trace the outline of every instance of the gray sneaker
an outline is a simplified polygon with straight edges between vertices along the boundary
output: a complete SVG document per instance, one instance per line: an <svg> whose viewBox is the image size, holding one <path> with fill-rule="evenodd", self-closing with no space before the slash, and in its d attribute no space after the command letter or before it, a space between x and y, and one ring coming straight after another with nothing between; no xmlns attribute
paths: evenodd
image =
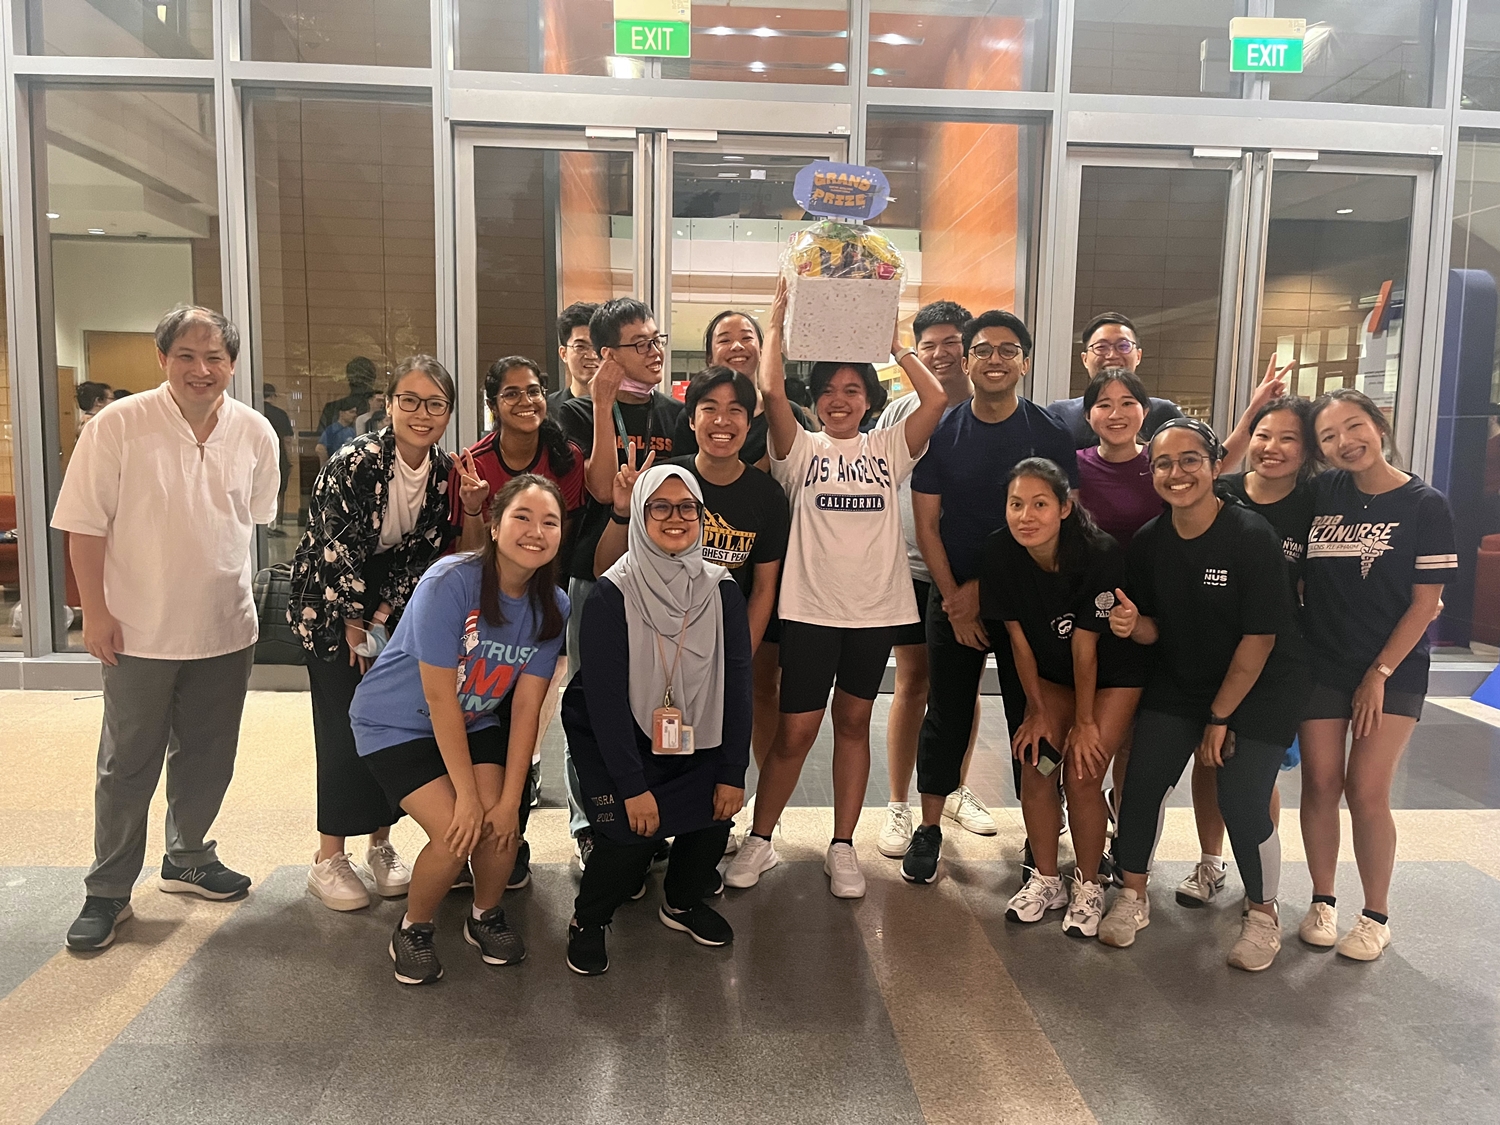
<svg viewBox="0 0 1500 1125"><path fill-rule="evenodd" d="M1137 895L1135 891L1127 889L1120 893L1099 925L1097 934L1099 942L1118 948L1127 948L1135 942L1138 931L1147 927L1150 919L1149 899Z"/></svg>
<svg viewBox="0 0 1500 1125"><path fill-rule="evenodd" d="M498 906L482 913L480 919L474 919L471 912L466 922L464 934L466 941L478 949L484 962L491 965L505 965L517 963L525 959L526 951L521 935L507 925L503 910Z"/></svg>
<svg viewBox="0 0 1500 1125"><path fill-rule="evenodd" d="M1240 936L1232 948L1228 958L1228 965L1249 972L1258 972L1270 967L1281 947L1280 926L1279 919L1274 915L1251 909L1245 912Z"/></svg>

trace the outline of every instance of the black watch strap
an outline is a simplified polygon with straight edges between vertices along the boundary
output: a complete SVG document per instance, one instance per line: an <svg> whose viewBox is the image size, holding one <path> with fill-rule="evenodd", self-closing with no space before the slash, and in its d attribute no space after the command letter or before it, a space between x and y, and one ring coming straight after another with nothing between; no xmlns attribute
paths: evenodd
<svg viewBox="0 0 1500 1125"><path fill-rule="evenodd" d="M630 516L621 516L611 509L609 515L610 520L614 523L621 525L628 525L630 521Z"/></svg>
<svg viewBox="0 0 1500 1125"><path fill-rule="evenodd" d="M1216 726L1227 726L1229 719L1228 717L1221 717L1211 712L1207 721L1207 725Z"/></svg>

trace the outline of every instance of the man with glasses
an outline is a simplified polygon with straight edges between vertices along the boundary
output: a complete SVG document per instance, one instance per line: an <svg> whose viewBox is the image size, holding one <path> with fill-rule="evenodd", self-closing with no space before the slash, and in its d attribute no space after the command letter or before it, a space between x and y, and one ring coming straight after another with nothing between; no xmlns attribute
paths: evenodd
<svg viewBox="0 0 1500 1125"><path fill-rule="evenodd" d="M974 390L969 402L947 411L912 475L912 502L917 540L932 581L927 616L929 692L918 744L917 773L922 802L922 826L915 831L901 868L904 879L929 884L936 876L941 849L941 821L949 795L959 788L963 763L975 722L975 702L987 652L994 651L1009 729L1015 731L1024 717L1025 699L1006 636L991 638L980 618L978 577L984 542L992 532L1006 527L1007 478L1014 465L1029 457L1044 457L1057 463L1077 487L1075 444L1064 426L1043 409L1021 396L1017 391L1029 368L1032 338L1024 322L1008 311L990 310L967 322L962 331L963 368Z"/></svg>
<svg viewBox="0 0 1500 1125"><path fill-rule="evenodd" d="M556 420L586 455L586 479L590 495L567 563L569 603L576 607L568 622L566 645L575 675L581 667L580 631L583 607L596 581L594 558L599 539L611 517L613 478L629 458L638 470L654 454L653 464L673 455L673 439L684 405L657 389L669 352L668 338L659 332L651 308L632 298L618 298L602 304L589 319L589 337L599 358L585 397L574 397L560 405ZM586 865L592 846L592 833L582 807L581 794L569 753L566 769L571 814L570 828L581 867Z"/></svg>
<svg viewBox="0 0 1500 1125"><path fill-rule="evenodd" d="M548 416L556 419L563 404L571 399L586 397L599 361L589 334L589 322L599 306L588 302L574 302L565 308L557 319L558 353L563 365L564 386L548 395Z"/></svg>
<svg viewBox="0 0 1500 1125"><path fill-rule="evenodd" d="M1093 318L1082 331L1082 360L1090 380L1106 368L1122 368L1134 374L1144 355L1131 319L1118 312L1104 312ZM1099 438L1089 425L1082 396L1053 402L1047 409L1069 429L1078 450L1099 444ZM1183 416L1177 405L1169 400L1151 397L1147 405L1147 414L1140 433L1140 441L1147 441L1159 426L1169 419Z"/></svg>
<svg viewBox="0 0 1500 1125"><path fill-rule="evenodd" d="M878 849L889 858L902 859L910 843L913 828L908 799L929 686L926 638L926 617L931 580L917 543L911 504L910 481L901 483L898 497L911 574L922 621L897 628L894 650L896 665L895 688L887 723L889 801L886 819L877 841ZM954 301L937 301L919 308L912 324L917 355L944 387L950 408L968 400L972 389L963 367L962 327L972 318L968 310ZM968 830L983 835L995 835L997 829L990 813L966 785L961 785L944 806L946 814ZM918 395L909 393L891 402L881 415L876 428L887 428L901 424L918 405ZM964 774L970 759L965 757Z"/></svg>

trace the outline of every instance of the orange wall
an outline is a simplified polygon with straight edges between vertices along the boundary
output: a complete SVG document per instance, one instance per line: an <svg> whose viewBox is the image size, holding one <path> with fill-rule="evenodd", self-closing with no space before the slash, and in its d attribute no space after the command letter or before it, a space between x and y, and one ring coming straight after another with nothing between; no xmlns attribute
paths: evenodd
<svg viewBox="0 0 1500 1125"><path fill-rule="evenodd" d="M561 269L561 307L576 301L603 302L614 296L610 267L610 222L606 156L601 153L563 151L559 153L560 179L559 222Z"/></svg>

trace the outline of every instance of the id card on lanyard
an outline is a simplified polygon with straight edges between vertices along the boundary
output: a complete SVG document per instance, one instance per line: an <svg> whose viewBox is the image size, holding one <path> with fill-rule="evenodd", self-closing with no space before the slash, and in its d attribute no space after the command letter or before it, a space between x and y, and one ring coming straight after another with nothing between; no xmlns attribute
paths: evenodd
<svg viewBox="0 0 1500 1125"><path fill-rule="evenodd" d="M690 755L695 752L694 729L683 722L682 712L673 705L672 685L680 660L686 632L686 618L679 633L675 657L666 677L666 685L662 705L652 711L652 752L656 755ZM665 653L660 634L656 634L655 639L662 667L666 667Z"/></svg>

